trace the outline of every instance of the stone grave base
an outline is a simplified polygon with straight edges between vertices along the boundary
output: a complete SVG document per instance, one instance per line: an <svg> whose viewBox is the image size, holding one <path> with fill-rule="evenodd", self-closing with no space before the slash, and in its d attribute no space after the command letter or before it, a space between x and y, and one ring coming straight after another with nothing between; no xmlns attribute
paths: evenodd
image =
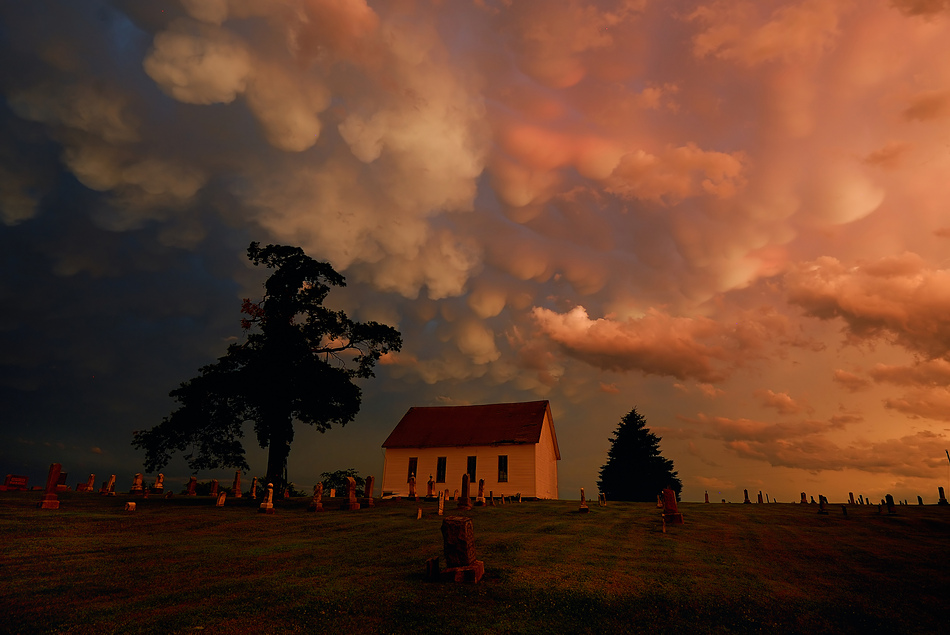
<svg viewBox="0 0 950 635"><path fill-rule="evenodd" d="M589 506L585 505L581 505L578 510L579 513L589 513Z"/></svg>
<svg viewBox="0 0 950 635"><path fill-rule="evenodd" d="M360 505L358 502L352 503L347 502L340 505L340 509L344 511L355 511L360 509Z"/></svg>
<svg viewBox="0 0 950 635"><path fill-rule="evenodd" d="M38 509L59 509L60 505L59 500L55 499L48 499L44 498L38 505Z"/></svg>
<svg viewBox="0 0 950 635"><path fill-rule="evenodd" d="M484 562L476 559L473 564L468 566L447 568L440 571L439 575L439 579L444 582L469 583L478 583L484 575Z"/></svg>
<svg viewBox="0 0 950 635"><path fill-rule="evenodd" d="M272 504L270 507L259 507L258 511L260 513L269 514L273 514L277 511L273 508Z"/></svg>
<svg viewBox="0 0 950 635"><path fill-rule="evenodd" d="M662 514L664 522L668 524L684 524L683 515L677 512L678 513L672 513Z"/></svg>

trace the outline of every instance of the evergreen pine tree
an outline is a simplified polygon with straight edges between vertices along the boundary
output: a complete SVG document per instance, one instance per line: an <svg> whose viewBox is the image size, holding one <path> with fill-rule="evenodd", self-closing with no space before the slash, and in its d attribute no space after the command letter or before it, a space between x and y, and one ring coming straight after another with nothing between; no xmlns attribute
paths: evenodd
<svg viewBox="0 0 950 635"><path fill-rule="evenodd" d="M650 432L642 415L634 408L622 418L610 442L607 461L601 468L598 486L608 500L648 502L655 502L657 495L668 486L675 491L678 500L682 487L682 483L673 468L673 461L661 456L659 448L660 437Z"/></svg>

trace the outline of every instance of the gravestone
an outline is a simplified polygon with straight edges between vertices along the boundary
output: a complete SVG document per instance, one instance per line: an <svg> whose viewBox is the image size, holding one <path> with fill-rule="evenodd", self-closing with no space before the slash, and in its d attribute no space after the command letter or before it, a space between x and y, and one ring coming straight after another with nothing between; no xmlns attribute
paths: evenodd
<svg viewBox="0 0 950 635"><path fill-rule="evenodd" d="M223 507L226 499L227 493L223 490L218 493L216 504L217 507Z"/></svg>
<svg viewBox="0 0 950 635"><path fill-rule="evenodd" d="M371 475L366 478L365 482L364 495L361 501L362 505L367 507L374 506L373 492L374 490L374 476Z"/></svg>
<svg viewBox="0 0 950 635"><path fill-rule="evenodd" d="M83 483L78 483L76 487L76 492L90 492L94 490L95 475L91 473L90 478L87 482Z"/></svg>
<svg viewBox="0 0 950 635"><path fill-rule="evenodd" d="M678 510L675 492L669 488L665 488L662 493L664 506L663 511L661 515L662 519L664 533L667 523L684 524L683 516Z"/></svg>
<svg viewBox="0 0 950 635"><path fill-rule="evenodd" d="M804 504L807 503L806 493L805 492L801 492L801 496L800 503Z"/></svg>
<svg viewBox="0 0 950 635"><path fill-rule="evenodd" d="M235 474L234 480L232 486L232 495L236 498L242 498L241 483L241 473L238 469Z"/></svg>
<svg viewBox="0 0 950 635"><path fill-rule="evenodd" d="M212 479L210 492L210 496L214 497L218 496L219 484L217 479Z"/></svg>
<svg viewBox="0 0 950 635"><path fill-rule="evenodd" d="M427 491L426 498L431 499L435 498L434 487L435 483L432 475L431 474L427 483Z"/></svg>
<svg viewBox="0 0 950 635"><path fill-rule="evenodd" d="M466 472L462 477L462 486L460 495L458 497L458 502L457 507L462 510L472 510L472 503L469 494L470 481L469 476Z"/></svg>
<svg viewBox="0 0 950 635"><path fill-rule="evenodd" d="M112 474L106 483L105 488L105 496L116 496L115 491L116 475Z"/></svg>
<svg viewBox="0 0 950 635"><path fill-rule="evenodd" d="M56 488L61 471L61 464L54 463L50 465L44 494L38 506L41 509L58 509L60 505L56 492Z"/></svg>
<svg viewBox="0 0 950 635"><path fill-rule="evenodd" d="M492 490L489 491L488 504L490 506L494 506L495 502L493 492Z"/></svg>
<svg viewBox="0 0 950 635"><path fill-rule="evenodd" d="M347 485L346 494L347 500L341 504L341 510L352 511L359 510L360 506L356 496L356 485L354 477L347 477Z"/></svg>
<svg viewBox="0 0 950 635"><path fill-rule="evenodd" d="M825 515L829 514L826 508L826 503L827 499L821 494L819 496L819 509L818 514Z"/></svg>
<svg viewBox="0 0 950 635"><path fill-rule="evenodd" d="M283 493L282 495L285 500L290 499L291 495L292 484L284 484Z"/></svg>
<svg viewBox="0 0 950 635"><path fill-rule="evenodd" d="M331 488L329 491L329 498L335 498L336 496L336 490L335 488Z"/></svg>
<svg viewBox="0 0 950 635"><path fill-rule="evenodd" d="M124 510L127 511L132 512L136 511L136 503L134 502L126 502L125 505Z"/></svg>
<svg viewBox="0 0 950 635"><path fill-rule="evenodd" d="M917 496L918 504L919 505L923 505L923 501L921 496L919 495Z"/></svg>
<svg viewBox="0 0 950 635"><path fill-rule="evenodd" d="M749 498L748 491L746 488L744 491L744 504L751 504L751 500Z"/></svg>
<svg viewBox="0 0 950 635"><path fill-rule="evenodd" d="M865 503L863 495L859 495L859 496L858 500L860 505L864 505Z"/></svg>
<svg viewBox="0 0 950 635"><path fill-rule="evenodd" d="M484 492L485 480L483 479L479 479L477 496L475 503L476 506L485 506L485 501Z"/></svg>
<svg viewBox="0 0 950 635"><path fill-rule="evenodd" d="M767 493L765 496L766 500L766 504L768 504L770 503L769 496Z"/></svg>
<svg viewBox="0 0 950 635"><path fill-rule="evenodd" d="M704 495L705 501L703 502L708 503L709 503L709 500L708 491L705 491L705 497Z"/></svg>
<svg viewBox="0 0 950 635"><path fill-rule="evenodd" d="M895 505L893 496L891 494L887 494L885 498L886 504L888 510L888 514L892 515L896 513Z"/></svg>
<svg viewBox="0 0 950 635"><path fill-rule="evenodd" d="M264 499L259 508L259 513L273 514L275 512L273 504L273 492L274 488L273 483L268 483L265 492Z"/></svg>
<svg viewBox="0 0 950 635"><path fill-rule="evenodd" d="M408 483L409 490L408 497L409 500L415 501L417 500L416 487L416 481L414 476L410 476Z"/></svg>
<svg viewBox="0 0 950 635"><path fill-rule="evenodd" d="M156 476L155 482L152 488L152 493L158 494L162 494L164 491L164 474L160 473Z"/></svg>
<svg viewBox="0 0 950 635"><path fill-rule="evenodd" d="M444 510L445 496L445 492L441 491L439 492L438 509L438 515L443 517Z"/></svg>
<svg viewBox="0 0 950 635"><path fill-rule="evenodd" d="M444 518L441 528L443 538L444 552L447 568L440 572L440 579L447 581L478 583L484 574L484 563L476 558L472 520L467 517L452 516ZM463 493L465 488L463 483Z"/></svg>
<svg viewBox="0 0 950 635"><path fill-rule="evenodd" d="M28 477L20 475L7 474L3 485L0 489L0 491L28 491Z"/></svg>
<svg viewBox="0 0 950 635"><path fill-rule="evenodd" d="M453 500L458 500L460 492L457 488L454 492L452 499Z"/></svg>
<svg viewBox="0 0 950 635"><path fill-rule="evenodd" d="M500 503L502 506L506 504L505 496L502 492L500 495Z"/></svg>
<svg viewBox="0 0 950 635"><path fill-rule="evenodd" d="M580 488L580 505L578 511L581 513L589 513L589 507L586 503L584 488Z"/></svg>
<svg viewBox="0 0 950 635"><path fill-rule="evenodd" d="M853 492L849 492L849 504L854 505L855 503Z"/></svg>
<svg viewBox="0 0 950 635"><path fill-rule="evenodd" d="M447 487L444 491L444 498L447 502L450 498L450 491Z"/></svg>
<svg viewBox="0 0 950 635"><path fill-rule="evenodd" d="M945 496L944 489L941 485L938 489L939 499L937 505L947 505L949 504Z"/></svg>
<svg viewBox="0 0 950 635"><path fill-rule="evenodd" d="M252 483L250 492L250 496L252 499L256 499L258 482L258 478L253 476Z"/></svg>
<svg viewBox="0 0 950 635"><path fill-rule="evenodd" d="M606 498L605 493L601 492L599 494L599 500L598 502L599 506L606 507ZM706 502L708 503L708 494Z"/></svg>
<svg viewBox="0 0 950 635"><path fill-rule="evenodd" d="M188 496L196 496L196 492L197 480L196 476L191 476L189 481L187 485L186 494Z"/></svg>
<svg viewBox="0 0 950 635"><path fill-rule="evenodd" d="M313 494L311 502L308 507L308 511L313 512L320 511L324 511L322 502L323 490L323 484L322 482L315 485L313 489Z"/></svg>
<svg viewBox="0 0 950 635"><path fill-rule="evenodd" d="M418 508L417 511L417 520L422 518L422 508Z"/></svg>
<svg viewBox="0 0 950 635"><path fill-rule="evenodd" d="M810 498L810 504L814 504L815 502L814 498L812 495ZM819 495L819 500L821 497L821 495Z"/></svg>
<svg viewBox="0 0 950 635"><path fill-rule="evenodd" d="M757 501L758 504L763 504L763 495L762 491L759 491Z"/></svg>
<svg viewBox="0 0 950 635"><path fill-rule="evenodd" d="M143 475L140 473L135 473L130 491L130 494L142 493L144 488L143 487Z"/></svg>

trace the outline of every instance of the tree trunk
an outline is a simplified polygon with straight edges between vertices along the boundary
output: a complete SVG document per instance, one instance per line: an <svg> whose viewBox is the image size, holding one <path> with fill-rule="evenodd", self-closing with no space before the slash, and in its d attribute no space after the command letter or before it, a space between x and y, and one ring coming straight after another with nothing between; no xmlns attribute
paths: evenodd
<svg viewBox="0 0 950 635"><path fill-rule="evenodd" d="M266 478L269 483L273 483L275 496L282 494L286 484L284 476L290 449L291 436L287 434L286 426L276 426L272 430L268 450L268 458ZM292 426L292 423L288 422L287 426Z"/></svg>

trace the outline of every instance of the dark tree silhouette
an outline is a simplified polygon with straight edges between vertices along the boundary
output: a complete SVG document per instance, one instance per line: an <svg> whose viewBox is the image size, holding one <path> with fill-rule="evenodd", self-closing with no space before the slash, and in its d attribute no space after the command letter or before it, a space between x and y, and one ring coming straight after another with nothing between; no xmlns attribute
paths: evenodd
<svg viewBox="0 0 950 635"><path fill-rule="evenodd" d="M175 452L188 452L183 456L193 470L231 467L249 470L242 441L244 422L252 422L260 447L268 449L267 479L279 490L283 485L285 468L297 420L324 432L334 424L345 425L360 411L361 391L353 379L374 377L373 368L382 354L401 349L401 336L395 328L374 322L354 322L343 313L322 306L332 286L345 287L345 279L328 264L311 259L298 247L271 245L262 248L255 241L247 250L250 261L274 270L265 282L264 299L256 303L246 298L241 309L246 340L228 347L226 356L199 370L200 374L169 393L180 406L153 429L133 432L133 446L145 451L145 468L149 473L165 467Z"/></svg>
<svg viewBox="0 0 950 635"><path fill-rule="evenodd" d="M659 448L660 437L650 432L642 415L634 408L622 418L610 442L607 461L601 468L598 486L608 500L654 502L658 494L666 487L674 489L678 500L682 487L672 461L661 456Z"/></svg>

